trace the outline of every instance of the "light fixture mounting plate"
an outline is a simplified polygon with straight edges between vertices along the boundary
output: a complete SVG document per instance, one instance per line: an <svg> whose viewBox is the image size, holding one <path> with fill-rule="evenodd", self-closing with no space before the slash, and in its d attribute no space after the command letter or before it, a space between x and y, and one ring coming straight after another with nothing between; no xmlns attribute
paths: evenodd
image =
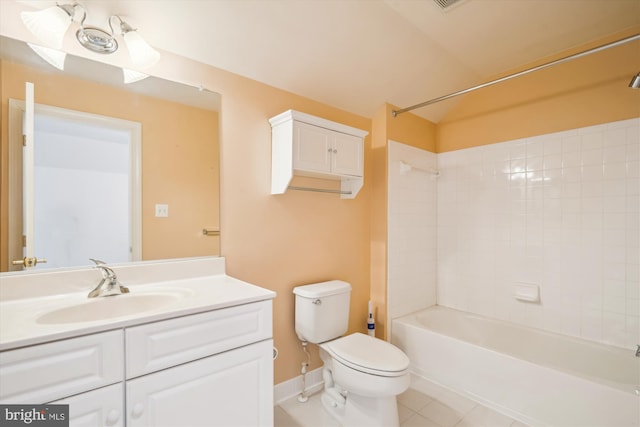
<svg viewBox="0 0 640 427"><path fill-rule="evenodd" d="M114 36L96 27L82 27L76 33L76 37L80 44L87 49L97 53L106 54L114 53L118 48L118 44Z"/></svg>

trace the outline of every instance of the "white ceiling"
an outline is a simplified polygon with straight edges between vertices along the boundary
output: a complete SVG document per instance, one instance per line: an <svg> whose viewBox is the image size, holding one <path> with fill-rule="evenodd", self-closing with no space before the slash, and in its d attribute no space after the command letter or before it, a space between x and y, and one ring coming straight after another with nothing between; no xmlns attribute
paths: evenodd
<svg viewBox="0 0 640 427"><path fill-rule="evenodd" d="M405 107L486 81L497 75L567 49L640 25L640 0L463 0L444 11L430 0L80 0L97 26L104 27L107 15L122 15L153 46L370 118L385 102ZM437 122L451 104L443 102L413 112ZM47 1L32 2L39 8L52 3Z"/></svg>

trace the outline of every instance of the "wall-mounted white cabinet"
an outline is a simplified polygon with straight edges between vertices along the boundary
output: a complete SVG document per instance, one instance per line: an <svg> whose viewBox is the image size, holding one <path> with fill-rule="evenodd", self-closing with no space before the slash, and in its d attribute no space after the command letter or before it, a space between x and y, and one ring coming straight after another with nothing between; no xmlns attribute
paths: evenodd
<svg viewBox="0 0 640 427"><path fill-rule="evenodd" d="M272 127L272 171L271 194L282 194L287 190L294 175L341 181L341 190L342 198L354 198L362 187L364 171L364 138L369 132L292 110L288 110L269 120Z"/></svg>

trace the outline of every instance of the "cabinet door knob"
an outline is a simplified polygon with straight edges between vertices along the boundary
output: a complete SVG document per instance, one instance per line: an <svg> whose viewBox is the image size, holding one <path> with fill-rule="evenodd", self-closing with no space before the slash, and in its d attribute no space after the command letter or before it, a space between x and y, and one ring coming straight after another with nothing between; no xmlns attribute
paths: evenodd
<svg viewBox="0 0 640 427"><path fill-rule="evenodd" d="M108 413L106 419L106 425L109 426L115 425L118 421L120 417L120 412L116 409L111 409Z"/></svg>
<svg viewBox="0 0 640 427"><path fill-rule="evenodd" d="M135 404L132 410L132 417L134 418L138 418L143 414L144 410L144 406L142 403L139 403Z"/></svg>

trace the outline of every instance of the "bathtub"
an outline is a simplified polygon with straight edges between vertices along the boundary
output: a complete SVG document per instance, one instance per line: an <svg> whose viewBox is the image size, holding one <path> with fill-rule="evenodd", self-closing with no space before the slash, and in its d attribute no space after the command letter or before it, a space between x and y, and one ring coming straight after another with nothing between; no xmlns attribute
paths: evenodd
<svg viewBox="0 0 640 427"><path fill-rule="evenodd" d="M440 306L435 306L392 321L392 342L406 353L411 361L410 368L413 374L442 386L531 426L586 426L621 427L640 425L640 397L637 390L640 383L640 358L635 357L634 351L600 344L488 318Z"/></svg>

